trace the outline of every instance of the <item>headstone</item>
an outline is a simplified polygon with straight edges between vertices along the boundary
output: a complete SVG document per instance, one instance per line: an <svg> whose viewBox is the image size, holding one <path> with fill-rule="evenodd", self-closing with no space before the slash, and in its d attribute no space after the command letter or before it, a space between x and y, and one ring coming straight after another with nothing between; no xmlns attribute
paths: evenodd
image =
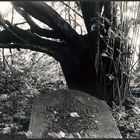
<svg viewBox="0 0 140 140"><path fill-rule="evenodd" d="M79 91L71 90L58 90L56 91L48 92L45 94L41 94L37 97L34 100L29 130L32 132L32 138L51 138L49 137L58 138L122 138L122 137L112 116L108 106L105 101L100 100L83 92Z"/></svg>

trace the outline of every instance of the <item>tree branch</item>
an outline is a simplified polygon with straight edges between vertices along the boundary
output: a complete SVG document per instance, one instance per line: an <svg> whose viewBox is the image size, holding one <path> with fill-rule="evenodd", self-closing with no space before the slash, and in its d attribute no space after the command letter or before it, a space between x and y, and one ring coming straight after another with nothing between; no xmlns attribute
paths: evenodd
<svg viewBox="0 0 140 140"><path fill-rule="evenodd" d="M77 34L77 33L63 18L54 10L48 5L44 2L39 1L35 2L31 1L25 2L19 2L15 1L17 2L12 2L13 5L19 7L23 8L25 11L35 18L41 21L49 26L56 31L57 31L64 36L64 40L66 40L75 46L79 48L84 47L86 46L84 41L81 37L81 36Z"/></svg>
<svg viewBox="0 0 140 140"><path fill-rule="evenodd" d="M36 33L41 36L47 37L48 38L63 39L64 37L56 31L52 30L43 29L41 28L34 22L26 11L16 6L14 6L15 10L22 16L24 17L24 18L30 26L32 32Z"/></svg>
<svg viewBox="0 0 140 140"><path fill-rule="evenodd" d="M31 42L29 43L39 44L43 46L47 46L46 45L49 41L49 45L51 41L52 42L55 43L55 46L53 46L54 44L51 45L52 48L59 46L60 47L64 47L64 43L60 43L60 42L53 41L46 39L44 39L33 33L29 30L24 30L15 26L12 25L8 22L10 21L5 21L5 23L9 26L9 30L13 32L18 36L24 40L27 42L25 43Z"/></svg>
<svg viewBox="0 0 140 140"><path fill-rule="evenodd" d="M74 12L80 17L83 18L83 16L77 12L77 11L72 8L67 4L65 2L61 1L63 4L69 8Z"/></svg>
<svg viewBox="0 0 140 140"><path fill-rule="evenodd" d="M62 58L58 55L56 55L56 53L52 51L49 51L51 50L46 47L38 46L40 45L30 44L16 43L5 43L7 44L3 43L0 43L0 48L5 48L18 49L16 48L21 49L29 49L33 51L36 51L46 53L51 56L55 58L57 60L61 60Z"/></svg>
<svg viewBox="0 0 140 140"><path fill-rule="evenodd" d="M0 32L0 43L5 44L4 47L6 48L10 47L13 48L20 48L30 49L36 51L38 51L46 53L51 56L58 60L58 57L60 62L60 57L63 57L63 53L65 52L66 48L64 43L60 43L58 42L45 39L41 38L38 36L32 33L28 30L23 30L17 27L12 27L14 26L10 25L9 30L5 30ZM27 41L23 42L21 39L20 41L19 37L22 38L24 38L22 39ZM16 35L12 34L13 31ZM8 31L10 30L11 32ZM7 46L5 45L8 44ZM16 36L20 36L18 37ZM23 47L22 45L23 43Z"/></svg>

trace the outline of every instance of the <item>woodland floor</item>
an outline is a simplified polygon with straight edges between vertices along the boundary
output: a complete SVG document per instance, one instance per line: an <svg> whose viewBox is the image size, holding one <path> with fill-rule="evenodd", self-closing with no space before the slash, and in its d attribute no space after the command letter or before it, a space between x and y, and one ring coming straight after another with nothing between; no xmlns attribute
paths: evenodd
<svg viewBox="0 0 140 140"><path fill-rule="evenodd" d="M114 104L113 103L113 108L111 108L111 110L113 117L115 120L120 131L123 138L140 138L140 95L138 96L134 96L132 95L128 97L125 101L123 105L121 106L120 107Z"/></svg>
<svg viewBox="0 0 140 140"><path fill-rule="evenodd" d="M119 129L123 138L140 138L140 96L134 96L132 95L126 99L123 106L118 107L117 105L113 104L113 108L110 109ZM14 136L16 138L18 137L30 138L30 133L29 133L26 131L21 131L18 133L11 133L13 132L3 134L0 133L0 137L2 136L6 137L10 135L10 136ZM13 129L11 130L13 131ZM28 133L25 133L26 132Z"/></svg>
<svg viewBox="0 0 140 140"><path fill-rule="evenodd" d="M123 138L140 138L140 97L131 95L131 96L126 99L123 106L121 107L119 107L114 104L112 109L111 109L113 117L116 120L117 124L117 125L120 131Z"/></svg>

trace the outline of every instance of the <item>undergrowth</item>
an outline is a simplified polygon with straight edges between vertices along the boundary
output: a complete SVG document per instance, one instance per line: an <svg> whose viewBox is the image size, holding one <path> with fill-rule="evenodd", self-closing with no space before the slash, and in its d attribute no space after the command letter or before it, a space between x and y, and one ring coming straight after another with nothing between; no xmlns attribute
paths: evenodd
<svg viewBox="0 0 140 140"><path fill-rule="evenodd" d="M127 98L126 97L124 104L122 106L118 106L114 104L116 103L113 104L113 108L111 109L113 117L115 120L120 131L123 138L140 138L140 97L132 96L132 95Z"/></svg>

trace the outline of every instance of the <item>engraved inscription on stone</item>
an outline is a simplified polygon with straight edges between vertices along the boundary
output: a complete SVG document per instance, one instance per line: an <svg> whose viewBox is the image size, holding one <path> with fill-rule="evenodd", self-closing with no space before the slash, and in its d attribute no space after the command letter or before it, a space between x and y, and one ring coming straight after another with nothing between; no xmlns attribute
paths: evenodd
<svg viewBox="0 0 140 140"><path fill-rule="evenodd" d="M44 114L45 118L44 123L46 123L50 122L49 125L45 126L45 128L43 134L46 138L47 136L47 134L51 132L59 132L60 130L67 133L79 133L82 135L84 134L85 130L90 130L97 131L98 129L98 127L95 121L94 120L95 113L99 112L98 111L97 108L93 107L86 106L73 96L74 95L68 94L70 95L65 96L64 102L53 106L46 106L46 108ZM74 112L77 113L78 116L76 117L72 117L70 114Z"/></svg>

